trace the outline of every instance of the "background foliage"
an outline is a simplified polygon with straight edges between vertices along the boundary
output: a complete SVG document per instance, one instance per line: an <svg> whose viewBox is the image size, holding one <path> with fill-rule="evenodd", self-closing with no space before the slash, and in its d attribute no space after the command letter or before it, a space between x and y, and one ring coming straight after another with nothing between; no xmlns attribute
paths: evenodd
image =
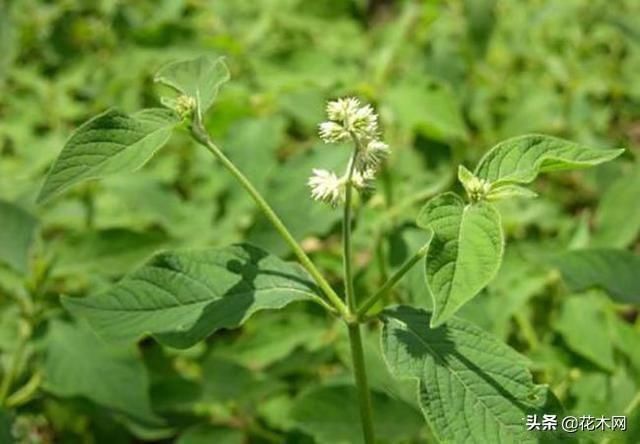
<svg viewBox="0 0 640 444"><path fill-rule="evenodd" d="M589 171L545 176L534 186L540 198L499 203L509 247L498 277L459 314L496 335L527 356L536 382L549 384L570 415L628 415L629 432L612 436L613 442L640 442L640 351L638 234L640 230L640 27L640 3L634 0L456 0L452 1L318 0L150 1L0 0L0 358L2 381L14 374L0 413L0 442L124 443L145 440L192 444L206 442L357 443L361 440L345 330L311 304L297 303L280 312L258 313L239 330L221 330L188 350L171 349L154 342L108 344L62 308L59 296L77 297L101 292L156 251L249 242L286 258L288 250L230 177L185 135L173 136L166 147L141 171L79 186L39 207L34 201L47 171L74 127L113 105L127 113L159 104L152 74L168 62L204 54L225 55L234 79L222 89L206 125L229 156L256 184L309 252L340 283L339 213L311 201L305 182L313 167L330 168L344 163L349 151L322 147L315 133L327 99L351 93L376 104L392 154L375 193L359 206L360 221L355 233L358 294L369 294L426 240L413 222L422 204L436 193L454 187L459 162L470 168L490 146L508 137L531 132L552 134L594 146L629 148L622 158ZM367 348L378 435L384 442L430 442L415 396L415 386L394 381L382 361L376 326L370 326ZM424 287L424 270L415 268L391 296L427 309L431 304ZM604 438L591 431L580 439Z"/></svg>

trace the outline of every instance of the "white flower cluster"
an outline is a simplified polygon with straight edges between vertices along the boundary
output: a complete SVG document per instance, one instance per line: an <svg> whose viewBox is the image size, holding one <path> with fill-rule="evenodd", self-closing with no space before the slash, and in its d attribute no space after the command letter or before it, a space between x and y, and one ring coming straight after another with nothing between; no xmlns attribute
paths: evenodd
<svg viewBox="0 0 640 444"><path fill-rule="evenodd" d="M351 183L355 188L361 191L371 190L374 178L381 164L390 152L388 145L379 140L378 117L371 105L361 105L357 98L342 98L328 103L326 110L329 121L319 124L319 134L324 143L335 143L351 140L356 144L355 163ZM311 195L315 200L323 201L335 206L343 200L345 187L348 179L348 172L341 177L330 171L315 168L308 182L311 189Z"/></svg>

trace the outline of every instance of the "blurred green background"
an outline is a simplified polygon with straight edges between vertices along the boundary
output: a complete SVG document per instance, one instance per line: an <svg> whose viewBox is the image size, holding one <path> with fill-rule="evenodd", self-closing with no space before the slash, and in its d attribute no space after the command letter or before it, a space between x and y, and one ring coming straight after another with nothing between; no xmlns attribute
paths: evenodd
<svg viewBox="0 0 640 444"><path fill-rule="evenodd" d="M508 240L506 260L497 279L461 313L530 357L536 381L548 383L573 415L628 415L628 433L614 435L611 442L640 443L640 328L637 319L640 293L638 233L640 229L640 3L636 0L463 0L443 1L345 0L95 0L0 0L0 264L0 360L3 379L17 361L10 394L24 392L0 410L0 442L38 443L125 443L143 440L181 443L360 442L355 396L350 377L348 347L342 327L312 307L297 305L277 313L260 313L240 330L220 333L187 351L166 349L148 339L137 345L108 346L61 310L58 295L80 296L103 289L158 250L251 242L286 258L289 251L229 176L184 133L177 136L141 171L79 186L39 208L34 199L48 169L75 127L111 106L129 112L161 104L153 73L168 62L205 54L225 56L232 73L206 123L218 144L258 187L311 254L340 288L339 211L311 202L306 182L312 168L341 166L349 151L321 145L316 133L327 99L353 94L375 105L392 154L373 195L361 202L356 233L358 293L368 294L421 245L424 236L412 224L418 209L431 196L456 185L457 164L472 167L487 149L505 138L538 131L594 146L628 148L623 158L590 171L547 176L535 185L539 199L500 204ZM374 325L367 346L382 442L431 442L410 386L392 381L380 359ZM429 307L421 270L415 269L392 297ZM582 439L602 439L601 433L589 432ZM19 342L27 343L16 359ZM31 297L36 308L23 306Z"/></svg>

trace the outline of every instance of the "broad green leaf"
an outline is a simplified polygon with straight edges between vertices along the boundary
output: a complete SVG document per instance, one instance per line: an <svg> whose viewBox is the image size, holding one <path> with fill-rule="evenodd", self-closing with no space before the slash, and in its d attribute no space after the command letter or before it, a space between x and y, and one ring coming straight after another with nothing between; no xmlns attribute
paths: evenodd
<svg viewBox="0 0 640 444"><path fill-rule="evenodd" d="M558 138L542 135L535 134L521 136L509 139L498 144L485 154L474 171L474 175L491 183L530 183L542 172L587 168L614 159L623 153L623 149L612 149L608 150L592 148Z"/></svg>
<svg viewBox="0 0 640 444"><path fill-rule="evenodd" d="M83 324L72 324L54 319L50 324L45 341L45 354L44 365L46 390L62 397L75 397L79 396L89 399L97 404L127 415L134 419L150 425L160 425L163 421L152 412L150 403L148 374L134 347L130 346L115 346L104 342Z"/></svg>
<svg viewBox="0 0 640 444"><path fill-rule="evenodd" d="M195 99L199 107L200 112L204 114L213 103L218 93L220 86L228 81L230 77L228 69L222 57L201 56L191 60L174 62L162 68L155 76L154 80L170 87L180 93Z"/></svg>
<svg viewBox="0 0 640 444"><path fill-rule="evenodd" d="M244 435L241 430L220 427L207 424L203 424L188 428L177 439L176 444L241 444L245 443Z"/></svg>
<svg viewBox="0 0 640 444"><path fill-rule="evenodd" d="M26 273L28 268L28 258L29 250L33 241L38 223L35 217L18 206L11 203L0 200L0 263L4 262L14 269L22 273Z"/></svg>
<svg viewBox="0 0 640 444"><path fill-rule="evenodd" d="M638 205L638 193L640 189L640 162L627 174L622 176L611 185L603 195L597 210L595 220L596 229L592 241L593 246L603 247L624 248L634 241L640 232L640 205Z"/></svg>
<svg viewBox="0 0 640 444"><path fill-rule="evenodd" d="M431 320L433 328L447 321L461 306L479 293L492 279L498 271L503 253L504 245L500 217L497 211L490 203L480 202L466 205L460 197L453 193L449 192L438 195L429 201L422 209L416 221L419 227L432 229L434 233L426 259L427 286L434 303L434 314Z"/></svg>
<svg viewBox="0 0 640 444"><path fill-rule="evenodd" d="M316 387L304 393L295 401L291 411L292 418L299 428L314 437L318 444L358 444L363 442L358 405L358 396L356 388L350 385L329 385ZM373 391L372 396L372 404L375 433L377 438L386 442L406 442L416 437L424 423L418 412L404 402Z"/></svg>
<svg viewBox="0 0 640 444"><path fill-rule="evenodd" d="M135 171L144 165L153 155L160 148L166 143L177 121L176 115L172 111L161 109L146 109L130 116L118 110L111 109L95 117L79 127L67 142L48 174L38 197L38 201L42 202L76 184L86 180L100 178L118 173Z"/></svg>
<svg viewBox="0 0 640 444"><path fill-rule="evenodd" d="M112 339L133 340L152 333L162 344L186 349L220 328L236 328L258 310L280 308L292 302L313 299L316 289L309 277L298 265L285 262L255 247L247 245L235 245L223 248L177 252L169 252L158 254L142 267L105 292L84 298L63 297L63 305L74 314L87 319L92 327L101 335Z"/></svg>
<svg viewBox="0 0 640 444"><path fill-rule="evenodd" d="M586 249L571 251L557 256L552 259L553 264L558 267L564 280L570 289L577 292L596 287L603 289L615 299L623 303L640 303L640 256L628 251L611 249Z"/></svg>
<svg viewBox="0 0 640 444"><path fill-rule="evenodd" d="M456 443L538 443L541 436L527 430L524 422L527 414L555 413L557 402L547 386L534 384L525 358L499 340L470 323L457 318L436 329L430 328L430 313L406 306L399 306L384 311L382 315L384 322L382 341L383 351L388 365L398 379L417 379L419 398L423 413L439 442Z"/></svg>
<svg viewBox="0 0 640 444"><path fill-rule="evenodd" d="M610 328L605 311L606 306L596 293L573 296L564 300L560 311L560 315L556 321L555 328L560 334L570 349L604 369L612 372L615 367L613 352L613 343L610 333Z"/></svg>

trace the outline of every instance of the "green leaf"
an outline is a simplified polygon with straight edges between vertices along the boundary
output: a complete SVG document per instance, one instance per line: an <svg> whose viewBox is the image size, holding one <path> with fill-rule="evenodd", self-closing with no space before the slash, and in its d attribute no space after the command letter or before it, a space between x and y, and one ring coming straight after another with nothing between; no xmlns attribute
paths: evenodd
<svg viewBox="0 0 640 444"><path fill-rule="evenodd" d="M383 103L391 109L399 126L407 130L417 129L430 138L440 141L448 142L467 138L467 131L457 98L445 85L425 80L421 77L399 83L388 91L383 99Z"/></svg>
<svg viewBox="0 0 640 444"><path fill-rule="evenodd" d="M350 385L327 385L313 388L303 394L295 401L291 411L292 419L300 429L313 436L318 443L335 444L358 444L363 442L358 405L358 396L356 388ZM373 391L372 396L372 405L376 437L387 442L405 442L415 438L423 425L423 421L417 411L404 402Z"/></svg>
<svg viewBox="0 0 640 444"><path fill-rule="evenodd" d="M188 428L182 433L177 440L175 444L242 444L245 442L243 433L239 430L220 427L207 424L202 424Z"/></svg>
<svg viewBox="0 0 640 444"><path fill-rule="evenodd" d="M640 190L640 162L628 174L624 175L614 182L603 195L597 210L595 220L596 229L592 240L593 246L604 247L624 248L633 242L640 232L640 205L638 205L638 190Z"/></svg>
<svg viewBox="0 0 640 444"><path fill-rule="evenodd" d="M50 324L45 341L45 354L44 365L46 390L62 397L74 397L79 396L89 399L97 404L127 415L134 419L150 425L162 425L162 420L151 411L149 392L149 380L144 366L134 347L130 346L115 346L104 342L87 327L82 324L76 325L54 319Z"/></svg>
<svg viewBox="0 0 640 444"><path fill-rule="evenodd" d="M555 329L560 333L570 349L606 370L613 371L615 367L613 352L613 342L609 333L610 329L605 312L606 306L596 293L577 296L573 296L564 300L560 311L560 315L556 322Z"/></svg>
<svg viewBox="0 0 640 444"><path fill-rule="evenodd" d="M624 250L606 249L585 249L572 251L553 257L552 262L560 271L564 280L571 290L577 292L596 287L603 289L615 299L623 303L640 303L640 256Z"/></svg>
<svg viewBox="0 0 640 444"><path fill-rule="evenodd" d="M161 109L146 109L130 116L118 110L111 109L95 117L79 127L67 142L48 174L37 200L42 202L78 183L86 180L100 178L118 173L135 171L144 165L167 141L178 120L172 111Z"/></svg>
<svg viewBox="0 0 640 444"><path fill-rule="evenodd" d="M424 414L438 442L465 443L539 443L540 435L526 429L524 422L527 414L554 413L557 402L547 386L534 384L525 358L497 339L470 323L457 318L452 319L445 325L435 329L429 328L431 313L405 306L400 306L385 310L382 314L384 325L382 333L382 345L386 361L394 375L401 379L414 379L418 381L419 400Z"/></svg>
<svg viewBox="0 0 640 444"><path fill-rule="evenodd" d="M28 269L28 254L33 241L38 223L36 218L18 206L8 202L0 200L0 263L4 262L17 271L22 273L26 273Z"/></svg>
<svg viewBox="0 0 640 444"><path fill-rule="evenodd" d="M485 154L475 169L474 175L491 183L530 183L536 178L538 174L544 172L587 168L614 159L623 153L624 149L606 150L592 148L558 138L542 135L534 134L521 136L509 139L498 144Z"/></svg>
<svg viewBox="0 0 640 444"><path fill-rule="evenodd" d="M220 87L229 80L230 76L228 69L222 57L201 56L194 59L183 61L174 62L160 69L154 78L155 81L164 84L185 95L196 99L200 113L206 112L214 102Z"/></svg>
<svg viewBox="0 0 640 444"><path fill-rule="evenodd" d="M121 276L134 266L138 265L156 251L160 250L168 241L167 236L160 231L150 230L143 232L134 231L122 228L109 229L67 234L58 250L58 258L54 272L56 276L65 275L71 275L76 278L83 273L99 274L107 276Z"/></svg>
<svg viewBox="0 0 640 444"><path fill-rule="evenodd" d="M419 227L432 229L434 233L426 259L427 286L434 303L434 314L431 320L433 328L447 321L464 304L480 292L493 278L499 269L504 249L504 241L499 213L490 203L482 202L466 205L456 193L447 192L439 195L430 200L419 213L417 223Z"/></svg>
<svg viewBox="0 0 640 444"><path fill-rule="evenodd" d="M285 262L255 247L247 245L236 245L225 248L165 253L158 254L145 265L105 292L84 298L63 297L63 305L74 314L87 319L92 327L101 335L108 338L126 340L136 339L151 333L163 344L179 348L188 348L220 328L234 328L242 324L254 313L259 310L280 308L292 302L313 299L316 288L307 274L298 265Z"/></svg>
<svg viewBox="0 0 640 444"><path fill-rule="evenodd" d="M507 184L493 188L487 193L486 198L489 201L497 201L505 199L516 198L526 198L530 199L539 196L535 192L523 187L517 185L511 184Z"/></svg>

